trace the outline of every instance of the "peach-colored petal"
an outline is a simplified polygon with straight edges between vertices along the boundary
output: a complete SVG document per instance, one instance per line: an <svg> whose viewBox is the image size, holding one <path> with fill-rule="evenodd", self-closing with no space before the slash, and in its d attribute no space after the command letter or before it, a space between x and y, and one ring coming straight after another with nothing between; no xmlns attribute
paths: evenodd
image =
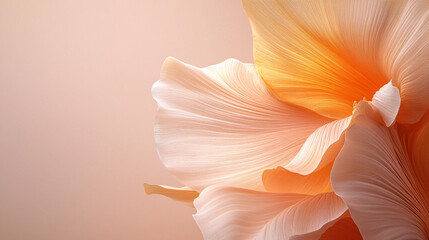
<svg viewBox="0 0 429 240"><path fill-rule="evenodd" d="M365 102L361 102L358 106L353 124L346 132L344 145L334 164L331 175L332 184L336 193L343 198L350 210L352 216L364 239L429 239L429 196L426 190L429 182L423 184L419 182L412 164L413 159L408 155L409 151L406 146L406 132L401 132L398 126L394 125L389 128L379 122L376 112Z"/></svg>
<svg viewBox="0 0 429 240"><path fill-rule="evenodd" d="M429 195L429 111L409 134L409 147L412 158L411 162L416 173L418 179L423 186L424 184L428 197Z"/></svg>
<svg viewBox="0 0 429 240"><path fill-rule="evenodd" d="M354 240L363 240L358 228L351 217L347 217L349 218L343 218L338 221L331 227L325 231L319 239L320 240L337 240L341 239Z"/></svg>
<svg viewBox="0 0 429 240"><path fill-rule="evenodd" d="M334 159L340 151L344 142L344 136L343 132L349 125L352 118L348 118L337 120L324 125L318 129L308 138L303 146L293 160L285 167L278 167L274 169L268 169L263 172L262 179L265 189L270 192L283 193L288 193L315 194L333 191L330 180L330 174Z"/></svg>
<svg viewBox="0 0 429 240"><path fill-rule="evenodd" d="M384 1L380 0L335 0L331 1L269 0L265 1L251 0L243 0L244 6L250 20L254 37L254 53L255 63L263 79L281 100L311 109L325 116L336 118L343 118L352 114L353 101L359 101L364 97L370 100L373 94L392 79L394 85L399 87L404 104L401 108L400 114L404 121L415 121L429 108L429 85L428 80L429 70L428 2L424 0Z"/></svg>
<svg viewBox="0 0 429 240"><path fill-rule="evenodd" d="M303 175L286 170L282 167L278 167L274 169L264 170L262 177L265 189L269 192L284 193L317 194L327 192L333 192L332 187L330 181L330 175L333 162L322 168L317 170L309 175Z"/></svg>
<svg viewBox="0 0 429 240"><path fill-rule="evenodd" d="M429 1L425 0L411 0L403 2L407 3L402 6L401 13L396 16L394 24L390 25L385 34L385 42L379 46L382 48L380 58L383 63L383 68L389 78L393 80L393 85L399 87L401 95L402 102L398 117L398 122L403 123L414 123L418 121L429 108L429 30Z"/></svg>
<svg viewBox="0 0 429 240"><path fill-rule="evenodd" d="M221 184L231 186L263 190L263 185L260 177L263 170L277 166L286 166L298 152L308 136L318 128L332 120L321 116L305 109L288 105L278 100L270 91L261 79L254 66L250 64L243 64L236 60L228 60L220 64L201 69L183 63L172 58L168 58L165 62L162 69L161 78L153 87L153 94L159 107L155 132L155 137L159 154L162 162L183 184L198 191L210 185Z"/></svg>
<svg viewBox="0 0 429 240"><path fill-rule="evenodd" d="M163 195L176 201L188 206L193 207L194 207L193 203L194 199L198 197L199 193L191 189L186 187L178 188L160 185L153 185L145 183L144 182L144 186L145 192L149 195L154 194L158 194Z"/></svg>
<svg viewBox="0 0 429 240"><path fill-rule="evenodd" d="M259 192L235 188L223 187L209 187L202 192L199 198L194 201L197 211L194 217L202 232L205 239L209 240L213 239L217 240L236 239L268 239L272 240L281 239L288 239L293 236L304 234L318 230L327 223L341 216L347 209L342 200L333 193L327 193L314 196L295 194L282 194Z"/></svg>
<svg viewBox="0 0 429 240"><path fill-rule="evenodd" d="M328 123L316 130L307 140L299 152L291 162L284 168L281 167L274 169L264 171L263 176L263 182L267 191L273 192L313 194L332 191L330 180L330 173L333 162L342 147L344 140L343 132L350 124L352 117L349 117ZM389 82L378 91L374 95L371 105L375 108L386 125L389 126L395 121L400 105L401 100L399 94L399 90Z"/></svg>
<svg viewBox="0 0 429 240"><path fill-rule="evenodd" d="M340 139L344 130L349 126L352 117L347 117L347 118L336 120L322 126L312 133L306 140L304 144L292 161L285 166L286 169L290 171L302 174L308 174L314 171L314 170L322 168L334 160L341 146L333 145L340 140ZM335 148L331 151L328 151L329 148ZM326 153L331 153L327 155Z"/></svg>
<svg viewBox="0 0 429 240"><path fill-rule="evenodd" d="M327 223L321 228L313 232L297 236L291 238L291 240L351 240L361 240L363 239L360 234L359 230L351 217L349 211L347 211L341 216Z"/></svg>

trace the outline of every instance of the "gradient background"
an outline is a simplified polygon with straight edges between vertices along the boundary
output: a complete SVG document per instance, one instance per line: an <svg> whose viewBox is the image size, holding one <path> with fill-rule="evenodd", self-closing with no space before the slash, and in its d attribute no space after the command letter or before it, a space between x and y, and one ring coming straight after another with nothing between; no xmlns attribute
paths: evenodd
<svg viewBox="0 0 429 240"><path fill-rule="evenodd" d="M252 46L251 31L240 0L150 0L120 1L90 0L44 1L0 0L0 240L26 239L60 240L75 239L201 239L201 235L191 215L194 210L161 196L146 196L142 186L144 182L181 186L162 165L157 156L153 138L153 124L157 107L150 94L151 85L157 80L163 60L170 55L191 64L202 67L220 62L227 58L233 57L245 62L252 62Z"/></svg>

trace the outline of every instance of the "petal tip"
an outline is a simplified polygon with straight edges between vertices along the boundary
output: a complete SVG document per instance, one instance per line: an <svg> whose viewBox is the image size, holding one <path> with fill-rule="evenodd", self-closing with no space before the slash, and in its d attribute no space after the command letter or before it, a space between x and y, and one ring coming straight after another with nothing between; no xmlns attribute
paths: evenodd
<svg viewBox="0 0 429 240"><path fill-rule="evenodd" d="M167 56L162 64L161 71L161 80L163 75L164 74L170 72L171 70L181 66L186 64L176 58L171 56L168 56L168 58Z"/></svg>
<svg viewBox="0 0 429 240"><path fill-rule="evenodd" d="M163 63L163 65L168 65L166 64L181 62L176 58L171 56L167 56L169 57L166 57Z"/></svg>
<svg viewBox="0 0 429 240"><path fill-rule="evenodd" d="M144 189L146 194L149 195L153 194L154 193L153 188L155 186L147 183L144 183Z"/></svg>

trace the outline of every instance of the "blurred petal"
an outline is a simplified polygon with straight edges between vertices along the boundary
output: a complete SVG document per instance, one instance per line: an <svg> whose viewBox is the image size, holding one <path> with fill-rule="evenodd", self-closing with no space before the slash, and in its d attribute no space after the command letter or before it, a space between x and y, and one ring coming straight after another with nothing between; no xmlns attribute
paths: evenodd
<svg viewBox="0 0 429 240"><path fill-rule="evenodd" d="M222 184L231 186L263 190L263 185L260 176L265 169L288 164L298 152L308 136L318 128L332 120L318 115L305 109L288 105L278 100L270 91L261 79L253 65L249 64L243 64L236 60L228 60L220 64L201 69L183 63L172 58L168 58L165 62L162 69L161 78L153 87L153 94L159 106L155 134L158 151L161 159L165 166L185 185L197 190L201 190L209 185Z"/></svg>
<svg viewBox="0 0 429 240"><path fill-rule="evenodd" d="M253 191L235 188L221 187L209 187L202 192L199 198L195 199L195 204L197 211L194 217L202 232L205 239L209 240L214 239L218 240L235 239L268 239L272 240L281 239L288 239L293 236L304 234L318 230L327 223L341 216L347 209L343 202L339 197L332 193L321 194L314 196L295 194L279 194Z"/></svg>
<svg viewBox="0 0 429 240"><path fill-rule="evenodd" d="M375 94L371 102L374 107L375 107L382 117L387 127L391 126L395 120L399 110L401 104L401 100L398 88L394 87L390 81L389 83L384 86L378 91Z"/></svg>
<svg viewBox="0 0 429 240"><path fill-rule="evenodd" d="M407 154L408 150L404 145L406 139L403 132L398 131L398 127L394 125L389 128L378 122L376 112L370 108L366 102L362 102L357 106L356 116L352 125L345 133L345 142L343 148L335 161L331 175L332 184L335 191L346 203L350 210L352 216L364 239L429 239L429 196L426 190L428 182L423 185L418 181L410 158Z"/></svg>
<svg viewBox="0 0 429 240"><path fill-rule="evenodd" d="M429 82L423 79L428 79L429 70L428 2L424 0L395 1L367 0L356 1L350 0L316 1L286 0L274 1L243 0L244 6L250 20L254 37L254 53L255 63L263 79L281 100L308 108L328 117L341 118L349 116L352 112L353 101L360 101L363 97L370 99L375 92L392 79L394 85L399 87L405 105L401 107L400 113L404 121L417 120L429 108Z"/></svg>
<svg viewBox="0 0 429 240"><path fill-rule="evenodd" d="M145 191L148 195L155 194L160 194L179 202L185 205L192 207L194 207L193 203L194 199L198 197L199 193L191 189L186 187L180 188L176 188L167 186L159 185L153 185L145 183L144 182L144 187Z"/></svg>

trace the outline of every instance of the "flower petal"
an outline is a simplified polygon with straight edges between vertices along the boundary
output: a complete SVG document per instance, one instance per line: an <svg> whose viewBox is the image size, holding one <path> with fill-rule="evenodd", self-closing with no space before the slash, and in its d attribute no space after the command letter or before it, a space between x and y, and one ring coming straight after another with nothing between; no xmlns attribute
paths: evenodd
<svg viewBox="0 0 429 240"><path fill-rule="evenodd" d="M220 64L202 69L190 66L172 58L168 58L163 65L160 81L153 85L153 94L159 107L155 132L155 137L160 158L166 167L185 185L199 191L210 185L221 184L238 187L263 190L263 185L260 177L264 169L286 165L296 155L306 139L311 133L321 126L332 120L321 116L305 109L288 105L278 100L270 91L259 76L253 65L249 64L243 64L236 60L228 60Z"/></svg>
<svg viewBox="0 0 429 240"><path fill-rule="evenodd" d="M378 122L377 115L366 102L361 102L358 106L353 124L346 132L344 145L334 164L331 176L332 185L336 193L343 198L350 210L352 216L364 239L429 239L429 197L428 193L418 180L410 158L407 154L408 150L404 144L406 132L401 132L396 124L389 128ZM366 110L361 111L362 107Z"/></svg>
<svg viewBox="0 0 429 240"><path fill-rule="evenodd" d="M393 80L393 85L398 87L400 90L402 102L398 117L398 122L403 123L414 123L418 121L429 108L429 31L429 2L424 0L411 0L404 3L401 13L396 16L395 23L389 26L389 31L386 31L384 44L380 44L382 49L380 56L383 62L383 68L389 78Z"/></svg>
<svg viewBox="0 0 429 240"><path fill-rule="evenodd" d="M331 122L319 128L308 138L299 152L291 162L284 168L280 167L264 171L263 176L263 183L267 191L282 193L291 193L314 194L332 191L330 180L330 173L334 160L341 149L344 142L344 130L349 127L353 117L349 117ZM374 95L371 105L377 110L387 126L390 126L394 121L399 110L400 102L399 90L389 82L378 91Z"/></svg>
<svg viewBox="0 0 429 240"><path fill-rule="evenodd" d="M350 117L334 121L323 126L318 129L308 138L299 152L295 157L285 168L281 167L264 171L263 176L263 183L267 191L282 193L291 193L314 194L332 191L330 180L330 172L334 161L343 146L344 140L344 136L343 132L348 128L352 120L352 116ZM371 102L371 106L376 109L384 123L389 126L395 121L400 105L401 100L399 94L399 90L389 82L378 91L375 94Z"/></svg>
<svg viewBox="0 0 429 240"><path fill-rule="evenodd" d="M297 236L292 237L291 240L316 240L314 239L323 240L337 240L341 239L354 240L361 240L363 239L360 234L359 230L351 217L348 211L341 216L327 223L321 228L313 232Z"/></svg>
<svg viewBox="0 0 429 240"><path fill-rule="evenodd" d="M411 163L419 181L424 186L428 196L429 196L429 111L422 119L418 124L416 124L412 130L406 128L404 131L409 131L408 137L409 141L409 147L412 157Z"/></svg>
<svg viewBox="0 0 429 240"><path fill-rule="evenodd" d="M298 194L279 194L253 191L235 188L223 187L209 187L202 192L199 198L195 199L195 204L197 211L194 217L202 232L205 239L214 239L218 240L235 239L288 239L293 236L308 233L319 229L329 222L341 216L347 209L342 200L333 193L320 194L315 196L311 196Z"/></svg>
<svg viewBox="0 0 429 240"><path fill-rule="evenodd" d="M160 185L153 185L145 183L144 182L144 186L145 192L149 195L154 194L158 194L163 195L190 207L194 207L193 203L194 199L198 197L199 193L191 189L186 187L178 188Z"/></svg>
<svg viewBox="0 0 429 240"><path fill-rule="evenodd" d="M354 101L359 101L364 97L370 100L374 93L393 78L393 85L399 87L405 105L401 107L400 114L404 121L417 120L429 108L429 83L423 79L428 79L429 70L428 2L423 0L395 1L367 0L356 1L350 0L316 1L284 0L277 1L273 0L262 1L252 0L243 0L244 6L250 20L254 37L254 53L255 63L263 79L281 100L311 109L325 116L336 118L344 118L352 113L352 105Z"/></svg>
<svg viewBox="0 0 429 240"><path fill-rule="evenodd" d="M355 240L363 240L358 228L351 217L346 217L348 218L343 218L338 221L331 227L325 231L319 239L320 240L336 240L340 239Z"/></svg>
<svg viewBox="0 0 429 240"><path fill-rule="evenodd" d="M391 82L390 82L384 86L378 91L375 94L371 102L374 107L375 107L382 117L387 127L391 126L395 120L401 105L401 100L400 96L399 89L393 86Z"/></svg>
<svg viewBox="0 0 429 240"><path fill-rule="evenodd" d="M302 174L308 174L317 169L320 169L333 161L341 148L342 143L341 143L340 139L344 130L349 126L352 117L347 117L347 118L336 120L326 124L314 131L306 140L304 144L292 161L285 166L287 170ZM338 141L339 143L335 145ZM328 151L331 147L332 149Z"/></svg>
<svg viewBox="0 0 429 240"><path fill-rule="evenodd" d="M330 181L330 175L333 162L328 165L308 175L303 175L286 170L282 167L278 167L274 169L264 170L262 177L265 189L269 192L284 193L316 194L327 192L333 192L333 190Z"/></svg>
<svg viewBox="0 0 429 240"><path fill-rule="evenodd" d="M344 138L343 131L350 125L351 117L343 119L337 120L330 123L326 124L318 129L308 138L299 152L291 162L284 167L278 167L274 169L268 169L263 172L262 179L265 189L270 192L283 193L288 193L315 194L333 191L330 180L330 174L334 160L341 149L344 142Z"/></svg>

